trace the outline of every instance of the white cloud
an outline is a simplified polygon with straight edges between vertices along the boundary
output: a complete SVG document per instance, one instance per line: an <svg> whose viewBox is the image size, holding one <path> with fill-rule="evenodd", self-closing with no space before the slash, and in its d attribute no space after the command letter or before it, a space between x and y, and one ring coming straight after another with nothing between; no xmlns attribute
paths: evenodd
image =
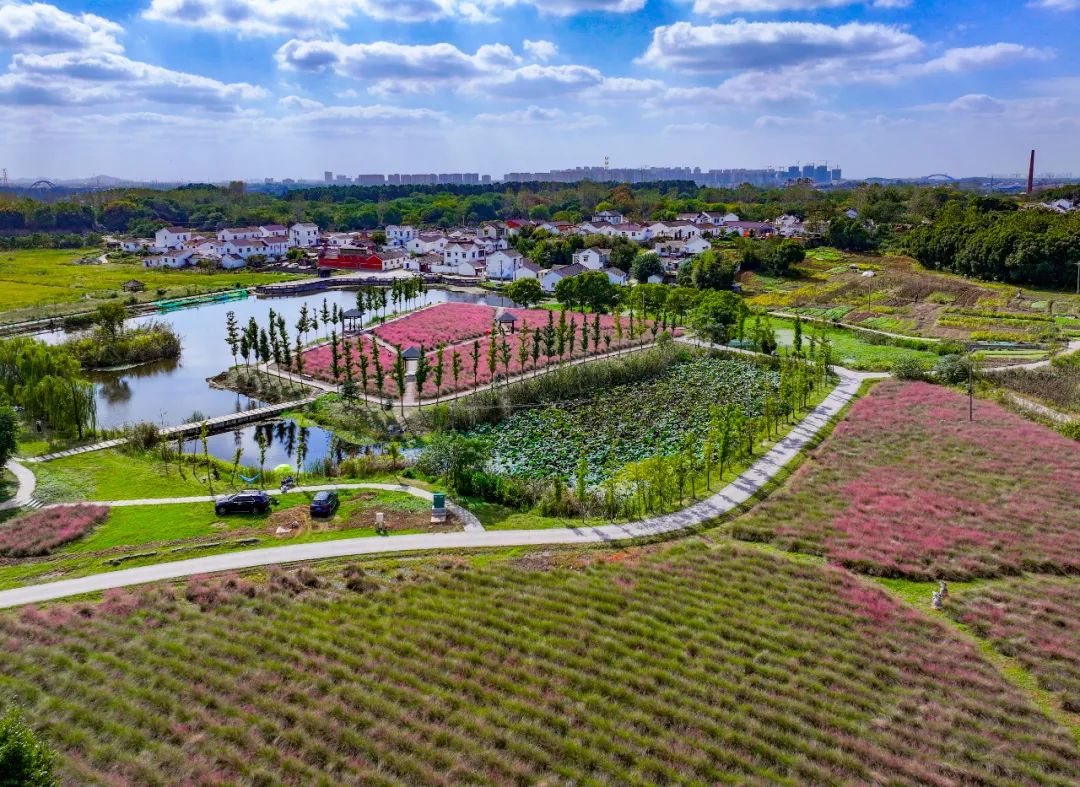
<svg viewBox="0 0 1080 787"><path fill-rule="evenodd" d="M242 35L309 35L343 30L349 26L352 16L363 15L375 20L401 23L428 22L446 19L479 23L496 21L496 9L520 4L533 6L542 13L560 16L596 11L627 13L641 10L646 0L152 0L143 14L146 19L197 27L217 32L233 32Z"/></svg>
<svg viewBox="0 0 1080 787"><path fill-rule="evenodd" d="M540 61L545 62L555 57L558 53L558 48L556 44L550 41L544 40L530 40L526 39L523 43L524 51L534 59Z"/></svg>
<svg viewBox="0 0 1080 787"><path fill-rule="evenodd" d="M75 15L48 4L11 2L0 0L0 47L11 48L20 52L37 51L43 52L58 51L90 51L119 53L124 49L116 38L124 32L120 25L97 15L86 13Z"/></svg>
<svg viewBox="0 0 1080 787"><path fill-rule="evenodd" d="M132 60L118 54L69 52L44 55L17 54L13 59L8 73L0 77L0 103L21 105L80 105L140 101L154 103L192 105L214 110L234 109L239 102L265 98L267 94L264 89L245 83L226 83L206 77L167 69Z"/></svg>
<svg viewBox="0 0 1080 787"><path fill-rule="evenodd" d="M424 108L408 108L376 104L364 106L330 106L299 114L289 116L280 121L283 126L302 127L313 129L333 129L339 131L362 131L375 127L426 127L437 126L447 122L447 118L443 113Z"/></svg>
<svg viewBox="0 0 1080 787"><path fill-rule="evenodd" d="M1060 11L1067 11L1080 9L1080 0L1036 0L1029 4L1035 7Z"/></svg>
<svg viewBox="0 0 1080 787"><path fill-rule="evenodd" d="M639 101L659 95L666 89L665 84L659 80L622 77L605 77L600 84L588 89L583 96L588 100L607 101Z"/></svg>
<svg viewBox="0 0 1080 787"><path fill-rule="evenodd" d="M415 92L428 91L441 84L458 84L512 64L516 59L509 47L499 44L482 46L471 56L451 44L405 45L385 41L363 44L346 44L335 41L305 41L294 39L285 43L274 55L279 65L283 69L317 73L329 71L356 79L374 82L373 91L383 93Z"/></svg>
<svg viewBox="0 0 1080 787"><path fill-rule="evenodd" d="M280 98L278 104L287 110L296 111L309 111L324 108L324 104L316 100L294 95L290 95Z"/></svg>
<svg viewBox="0 0 1080 787"><path fill-rule="evenodd" d="M472 82L467 88L471 91L498 97L535 100L573 94L603 84L604 76L596 69L580 65L546 66L532 64L515 69L502 71L492 76Z"/></svg>
<svg viewBox="0 0 1080 787"><path fill-rule="evenodd" d="M784 11L810 11L848 6L856 4L864 4L880 9L893 9L907 7L911 0L695 0L693 8L696 13L714 16L725 16L737 13L770 13Z"/></svg>
<svg viewBox="0 0 1080 787"><path fill-rule="evenodd" d="M575 129L595 127L604 125L606 121L603 117L596 115L587 115L579 113L569 113L557 108L549 108L532 105L527 108L504 113L482 113L477 115L474 120L479 123L485 124L504 125L508 124L519 125L552 125L557 126L561 129Z"/></svg>
<svg viewBox="0 0 1080 787"><path fill-rule="evenodd" d="M788 116L764 115L757 118L754 124L756 128L814 126L819 126L846 120L846 115L829 111L819 110L804 115Z"/></svg>
<svg viewBox="0 0 1080 787"><path fill-rule="evenodd" d="M747 69L772 69L806 63L833 62L851 64L865 64L907 59L919 53L923 45L916 37L898 28L877 24L850 23L836 27L823 24L799 22L775 22L755 23L737 20L731 23L697 26L684 22L656 28L650 46L640 60L644 64L691 73L711 73Z"/></svg>
<svg viewBox="0 0 1080 787"><path fill-rule="evenodd" d="M1012 43L999 42L991 45L949 49L941 56L917 66L918 73L953 72L961 72L1004 65L1022 60L1045 60L1053 57L1053 52Z"/></svg>

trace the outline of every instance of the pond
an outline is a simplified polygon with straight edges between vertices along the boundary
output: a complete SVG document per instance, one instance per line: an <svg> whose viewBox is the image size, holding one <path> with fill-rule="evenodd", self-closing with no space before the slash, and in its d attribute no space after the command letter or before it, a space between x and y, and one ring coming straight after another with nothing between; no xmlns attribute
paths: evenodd
<svg viewBox="0 0 1080 787"><path fill-rule="evenodd" d="M296 467L296 451L303 433L306 444L305 468L329 458L336 466L342 459L364 455L380 455L386 452L385 444L354 445L338 438L331 432L318 426L301 426L293 419L276 419L257 424L253 424L209 436L207 442L208 451L213 456L231 464L234 460L236 450L241 449L240 465L251 467L259 467L259 448L256 435L261 432L267 444L264 468L271 469L283 463ZM184 445L184 452L202 454L202 444L198 439L188 439ZM402 448L401 456L411 458L417 456L420 449Z"/></svg>
<svg viewBox="0 0 1080 787"><path fill-rule="evenodd" d="M242 326L253 316L262 326L266 323L270 309L283 316L291 335L303 305L320 310L325 297L328 305L346 309L356 307L356 290L332 290L327 292L287 298L256 298L204 305L163 315L141 316L128 321L129 327L157 320L171 324L181 337L183 350L179 359L116 370L98 371L88 375L97 385L97 417L99 427L114 428L145 421L164 426L190 422L195 412L208 417L250 409L261 404L249 397L211 387L206 380L232 365L233 359L224 338L226 314L232 310ZM446 302L483 303L494 306L507 306L511 303L500 296L433 289L416 301L425 305ZM38 334L34 337L53 344L64 341L69 335L60 330ZM393 304L388 304L386 314L394 313Z"/></svg>

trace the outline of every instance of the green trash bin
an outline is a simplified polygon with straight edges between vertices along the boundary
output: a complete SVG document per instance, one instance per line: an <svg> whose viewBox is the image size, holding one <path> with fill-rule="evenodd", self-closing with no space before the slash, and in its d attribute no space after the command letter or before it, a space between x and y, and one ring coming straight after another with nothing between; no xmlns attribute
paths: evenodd
<svg viewBox="0 0 1080 787"><path fill-rule="evenodd" d="M434 493L432 505L432 523L444 522L446 518L445 493Z"/></svg>

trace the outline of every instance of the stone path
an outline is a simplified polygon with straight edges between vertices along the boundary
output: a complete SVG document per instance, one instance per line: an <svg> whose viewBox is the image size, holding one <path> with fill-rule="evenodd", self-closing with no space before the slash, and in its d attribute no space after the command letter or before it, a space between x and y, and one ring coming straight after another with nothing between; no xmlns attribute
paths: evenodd
<svg viewBox="0 0 1080 787"><path fill-rule="evenodd" d="M7 462L6 467L16 478L19 484L15 495L8 500L0 503L0 511L23 507L36 508L41 505L33 496L36 486L36 477L31 471L18 462L12 459Z"/></svg>
<svg viewBox="0 0 1080 787"><path fill-rule="evenodd" d="M460 532L349 539L247 550L97 574L85 577L40 584L0 592L0 609L151 582L176 579L204 573L245 569L260 566L361 555L437 550L571 544L602 544L665 534L691 527L729 512L749 500L808 444L855 395L864 380L886 376L838 370L841 380L834 390L784 438L734 481L719 492L678 512L635 522L594 527L490 531L465 530Z"/></svg>

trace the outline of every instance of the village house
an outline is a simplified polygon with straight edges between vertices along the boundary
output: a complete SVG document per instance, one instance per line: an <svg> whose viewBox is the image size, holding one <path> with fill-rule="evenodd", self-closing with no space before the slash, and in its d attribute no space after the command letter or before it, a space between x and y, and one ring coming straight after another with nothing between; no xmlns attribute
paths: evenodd
<svg viewBox="0 0 1080 787"><path fill-rule="evenodd" d="M574 252L572 257L573 263L592 270L600 270L609 264L611 251L610 249L593 247L595 248L582 249Z"/></svg>
<svg viewBox="0 0 1080 787"><path fill-rule="evenodd" d="M606 267L601 270L608 278L611 284L621 286L627 285L628 278L627 274L617 268L611 267Z"/></svg>
<svg viewBox="0 0 1080 787"><path fill-rule="evenodd" d="M225 228L217 232L217 239L223 241L240 241L254 239L263 237L263 233L259 227L237 227L233 228Z"/></svg>
<svg viewBox="0 0 1080 787"><path fill-rule="evenodd" d="M722 226L739 221L739 216L731 212L702 211L697 215L696 224L715 226Z"/></svg>
<svg viewBox="0 0 1080 787"><path fill-rule="evenodd" d="M287 240L289 233L288 228L282 225L274 224L270 224L268 225L260 225L258 229L259 229L263 238L284 236Z"/></svg>
<svg viewBox="0 0 1080 787"><path fill-rule="evenodd" d="M505 223L501 221L484 222L480 228L480 237L494 239L501 238L506 236L507 228Z"/></svg>
<svg viewBox="0 0 1080 787"><path fill-rule="evenodd" d="M591 220L593 224L621 224L625 223L625 218L623 214L615 210L604 210L598 212L593 215Z"/></svg>
<svg viewBox="0 0 1080 787"><path fill-rule="evenodd" d="M543 270L539 265L527 259L523 259L522 263L517 267L514 273L513 280L517 281L528 278L535 279L539 278Z"/></svg>
<svg viewBox="0 0 1080 787"><path fill-rule="evenodd" d="M421 232L405 243L405 247L411 254L422 255L431 252L439 252L443 250L448 241L446 236L440 232Z"/></svg>
<svg viewBox="0 0 1080 787"><path fill-rule="evenodd" d="M184 243L190 241L192 237L192 231L189 229L175 226L162 228L156 231L154 242L154 248L162 251L180 248Z"/></svg>
<svg viewBox="0 0 1080 787"><path fill-rule="evenodd" d="M1075 202L1068 199L1059 199L1051 202L1041 204L1041 206L1059 213L1068 213L1080 209L1080 202Z"/></svg>
<svg viewBox="0 0 1080 787"><path fill-rule="evenodd" d="M288 234L291 247L307 248L314 247L319 244L319 229L317 225L313 223L295 223L290 227Z"/></svg>
<svg viewBox="0 0 1080 787"><path fill-rule="evenodd" d="M161 254L148 257L144 260L144 266L150 268L158 267L177 268L181 268L193 263L191 258L197 253L191 249L176 249L165 252Z"/></svg>
<svg viewBox="0 0 1080 787"><path fill-rule="evenodd" d="M737 234L743 237L765 237L775 234L775 228L770 224L762 222L738 221L733 222L727 222L724 226L724 231L728 234Z"/></svg>
<svg viewBox="0 0 1080 787"><path fill-rule="evenodd" d="M634 241L643 241L652 236L647 227L632 223L619 223L604 226L599 229L599 233L609 237L620 237Z"/></svg>
<svg viewBox="0 0 1080 787"><path fill-rule="evenodd" d="M486 257L486 275L488 279L503 281L514 280L517 269L524 261L524 257L519 252L511 250L507 251L497 250Z"/></svg>
<svg viewBox="0 0 1080 787"><path fill-rule="evenodd" d="M553 293L558 283L564 279L572 277L589 270L580 264L571 264L573 265L562 266L550 269L543 272L540 276L540 281L543 292Z"/></svg>
<svg viewBox="0 0 1080 787"><path fill-rule="evenodd" d="M135 253L151 250L155 245L155 240L147 238L128 238L120 241L120 247L124 252Z"/></svg>
<svg viewBox="0 0 1080 787"><path fill-rule="evenodd" d="M663 239L656 242L652 247L652 251L662 257L667 258L684 256L687 252L685 251L686 241L670 239Z"/></svg>
<svg viewBox="0 0 1080 787"><path fill-rule="evenodd" d="M799 237L805 235L805 229L802 221L798 217L788 214L784 214L773 221L777 234L783 237Z"/></svg>
<svg viewBox="0 0 1080 787"><path fill-rule="evenodd" d="M712 247L709 240L699 236L686 241L683 247L684 254L691 255L696 255L708 250Z"/></svg>
<svg viewBox="0 0 1080 787"><path fill-rule="evenodd" d="M471 241L448 241L443 248L443 260L445 264L449 265L461 262L470 262L481 261L485 255L480 247Z"/></svg>
<svg viewBox="0 0 1080 787"><path fill-rule="evenodd" d="M703 229L692 221L667 221L652 223L648 228L651 237L664 237L679 240L685 240L702 236Z"/></svg>
<svg viewBox="0 0 1080 787"><path fill-rule="evenodd" d="M385 233L387 240L387 245L399 247L403 247L411 240L419 234L416 228L410 225L400 225L392 224L386 226Z"/></svg>

